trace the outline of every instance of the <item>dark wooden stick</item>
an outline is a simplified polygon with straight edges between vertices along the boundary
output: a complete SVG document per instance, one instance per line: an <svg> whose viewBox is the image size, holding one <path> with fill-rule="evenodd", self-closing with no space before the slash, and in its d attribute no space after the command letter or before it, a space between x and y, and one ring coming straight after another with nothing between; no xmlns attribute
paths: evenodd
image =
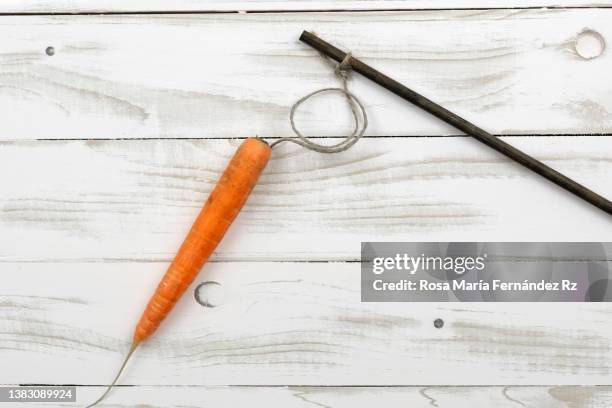
<svg viewBox="0 0 612 408"><path fill-rule="evenodd" d="M612 202L560 173L550 167L459 116L380 72L356 58L351 56L349 61L352 69L397 95L417 106L483 143L533 171L595 206L612 215ZM323 40L310 32L305 31L300 35L300 40L327 56L338 62L342 62L346 58L347 54L339 49Z"/></svg>

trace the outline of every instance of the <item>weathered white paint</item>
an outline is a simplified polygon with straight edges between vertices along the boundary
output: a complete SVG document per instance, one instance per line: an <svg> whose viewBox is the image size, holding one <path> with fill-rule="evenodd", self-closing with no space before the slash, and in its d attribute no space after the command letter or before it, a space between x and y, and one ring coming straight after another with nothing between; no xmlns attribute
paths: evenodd
<svg viewBox="0 0 612 408"><path fill-rule="evenodd" d="M612 3L608 0L513 0L509 1L499 0L466 0L459 2L451 0L278 0L229 0L182 0L176 1L162 0L8 0L3 0L0 4L0 13L93 13L116 12L196 12L219 11L239 12L246 11L335 10L364 10L435 9L439 8L448 9L538 7L585 7L608 6Z"/></svg>
<svg viewBox="0 0 612 408"><path fill-rule="evenodd" d="M1 128L0 145L0 272L0 362L0 383L59 383L104 384L111 378L129 343L132 327L180 241L238 142L234 140L187 140L35 141L31 139L218 138L291 135L286 118L290 104L309 90L335 84L328 67L296 39L302 29L313 30L493 132L507 134L612 133L612 98L605 81L611 66L609 52L588 61L573 49L579 34L589 29L611 39L610 9L565 10L482 10L358 13L300 13L225 15L0 17L0 101L4 114ZM139 351L120 383L142 386L115 389L105 406L181 407L185 406L390 407L609 407L612 399L609 387L386 387L390 385L447 384L608 384L612 367L609 326L612 309L606 304L360 304L358 263L262 262L286 260L357 260L361 240L611 240L610 218L468 138L368 138L343 155L323 156L284 146L275 155L250 202L214 258L244 262L210 262L196 283L212 278L223 285L225 302L215 309L203 309L193 298L193 286L155 338ZM8 1L0 3L0 13L359 9L593 6L594 2L577 0L368 1L141 1ZM610 137L568 137L511 137L508 141L609 197L612 153ZM456 132L358 77L350 86L367 102L371 120L370 136L452 135ZM340 133L348 118L319 99L298 116L299 123L316 135ZM91 402L102 391L100 387L79 387L79 403ZM278 387L205 387L210 384L274 385ZM434 318L445 319L444 329L433 328ZM45 55L47 46L55 47L55 56ZM325 387L282 387L289 384Z"/></svg>
<svg viewBox="0 0 612 408"><path fill-rule="evenodd" d="M339 85L330 67L311 49L297 40L302 30L311 29L378 68L492 132L507 134L557 134L612 133L612 94L603 80L612 69L612 55L608 52L589 61L575 54L574 41L586 27L599 33L606 39L612 39L612 9L537 10L383 12L379 13L301 13L178 15L0 17L0 35L3 41L0 57L0 106L4 113L0 139L67 138L230 138L256 134L275 137L292 135L288 120L289 108L298 98L317 88ZM350 88L366 102L370 118L369 135L455 135L459 132L357 75ZM307 134L335 135L347 132L349 115L340 96L312 100L297 117L300 128ZM44 50L53 45L56 54L48 56Z"/></svg>
<svg viewBox="0 0 612 408"><path fill-rule="evenodd" d="M366 138L344 154L320 155L289 144L278 147L246 206L219 248L215 259L238 260L298 260L359 259L360 242L381 240L418 241L574 241L612 241L612 221L609 216L470 138L415 138ZM170 260L240 140L122 140L118 141L53 141L11 142L0 145L0 173L5 175L0 200L0 228L0 260L5 261L96 260ZM610 137L510 137L506 140L605 196L612 197L612 153Z"/></svg>
<svg viewBox="0 0 612 408"><path fill-rule="evenodd" d="M383 404L387 408L404 408L408 406L415 408L471 408L475 406L482 407L515 408L520 406L531 407L562 408L608 408L612 402L612 390L608 387L579 386L525 387L518 386L502 387L297 387L216 387L194 386L141 386L115 389L104 402L103 408L145 407L150 408L180 408L196 406L200 407L221 408L253 406L257 407L278 406L290 408L310 408L317 406L332 408L367 408ZM97 399L102 389L98 387L77 387L78 404L83 405ZM49 404L26 403L23 408L48 408ZM60 407L74 407L73 403L53 405Z"/></svg>
<svg viewBox="0 0 612 408"><path fill-rule="evenodd" d="M611 304L453 303L360 303L360 263L316 263L220 262L208 264L160 330L135 355L122 380L122 384L177 385L461 385L606 384L612 373L609 327L612 311ZM129 345L134 324L168 263L117 262L111 263L30 263L2 263L4 278L0 300L0 359L9 370L0 371L0 383L50 383L105 384L113 375ZM225 302L217 308L203 308L193 298L194 285L204 280L218 281L225 288ZM444 318L444 329L435 329L433 319Z"/></svg>

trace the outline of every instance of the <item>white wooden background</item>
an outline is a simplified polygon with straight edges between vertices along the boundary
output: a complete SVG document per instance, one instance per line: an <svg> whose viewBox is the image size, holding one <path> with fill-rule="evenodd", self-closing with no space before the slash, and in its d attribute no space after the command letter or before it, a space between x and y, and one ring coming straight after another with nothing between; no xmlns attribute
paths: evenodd
<svg viewBox="0 0 612 408"><path fill-rule="evenodd" d="M0 3L0 130L0 272L0 384L78 384L79 404L93 400L112 376L127 349L140 312L240 138L256 134L269 139L291 135L287 119L289 107L300 96L319 87L337 85L328 65L296 39L304 28L313 31L606 196L612 196L612 58L608 50L592 60L578 55L575 42L594 32L612 42L612 3L574 0L372 1L148 1L8 0ZM605 304L368 304L359 302L359 248L362 240L611 241L611 218L357 76L349 84L365 102L372 122L367 137L345 154L321 156L289 145L278 149L243 213L195 284L211 279L222 284L225 301L215 309L199 306L191 289L159 333L135 355L118 388L101 407L198 407L275 406L298 407L481 407L608 407L612 405L612 306ZM301 127L326 138L347 129L349 117L338 100L322 98L309 104L297 118ZM445 319L442 330L432 327L435 318Z"/></svg>

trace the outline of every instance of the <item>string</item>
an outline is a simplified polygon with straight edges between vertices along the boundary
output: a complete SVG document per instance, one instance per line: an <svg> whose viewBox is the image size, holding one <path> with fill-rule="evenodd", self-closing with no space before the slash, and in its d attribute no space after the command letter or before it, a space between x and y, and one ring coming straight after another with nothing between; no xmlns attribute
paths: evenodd
<svg viewBox="0 0 612 408"><path fill-rule="evenodd" d="M277 140L271 144L271 149L283 142L291 142L320 153L336 153L345 151L355 144L363 135L368 125L368 120L366 110L361 101L352 93L348 89L348 81L351 69L350 61L352 53L348 52L341 63L335 66L334 73L342 81L342 87L329 87L320 89L312 92L304 96L294 103L291 109L289 117L291 126L297 137L284 137ZM314 142L308 137L303 135L297 128L294 117L298 107L313 96L327 92L333 92L340 93L344 95L351 110L355 125L352 133L348 135L339 143L332 145L324 145ZM331 62L328 57L320 54L326 61Z"/></svg>

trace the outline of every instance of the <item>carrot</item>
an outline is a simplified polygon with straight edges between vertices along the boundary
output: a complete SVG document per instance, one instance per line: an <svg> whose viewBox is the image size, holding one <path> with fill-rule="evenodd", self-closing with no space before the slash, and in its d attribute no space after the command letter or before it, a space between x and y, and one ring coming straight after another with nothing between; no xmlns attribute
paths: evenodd
<svg viewBox="0 0 612 408"><path fill-rule="evenodd" d="M240 211L268 161L271 153L271 147L260 138L248 138L242 143L228 165L195 221L179 250L145 309L135 330L131 348L114 380L101 397L87 408L94 406L104 398L115 384L129 359L140 343L153 334L195 278L200 270L213 252Z"/></svg>

